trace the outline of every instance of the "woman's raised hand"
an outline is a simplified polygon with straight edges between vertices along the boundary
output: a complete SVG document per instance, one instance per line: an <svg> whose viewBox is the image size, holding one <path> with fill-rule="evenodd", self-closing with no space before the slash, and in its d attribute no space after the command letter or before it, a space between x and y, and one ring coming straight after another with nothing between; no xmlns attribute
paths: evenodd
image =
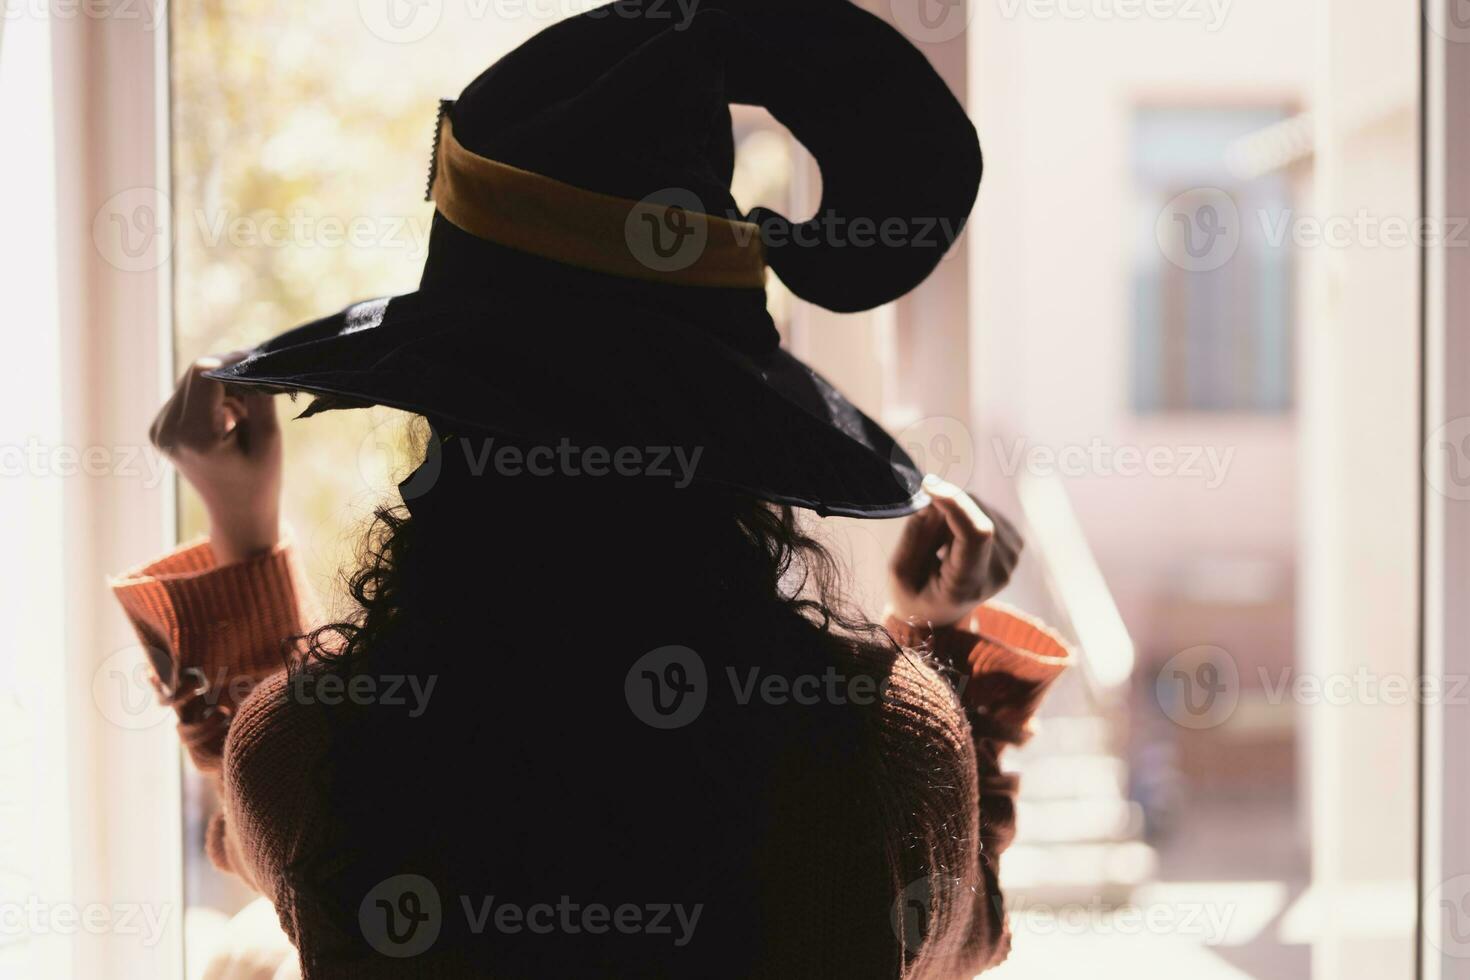
<svg viewBox="0 0 1470 980"><path fill-rule="evenodd" d="M996 522L961 488L929 475L923 483L933 502L926 508L908 518L890 564L890 613L906 621L940 627L952 625L966 617L977 605L997 593L1008 582L1020 554L1020 537L1007 523L998 534Z"/></svg>
<svg viewBox="0 0 1470 980"><path fill-rule="evenodd" d="M211 546L220 564L240 561L275 547L280 538L280 503L282 483L282 442L273 396L232 386L205 377L203 373L242 359L242 353L197 360L185 373L149 428L152 443L171 459L202 498L209 517Z"/></svg>

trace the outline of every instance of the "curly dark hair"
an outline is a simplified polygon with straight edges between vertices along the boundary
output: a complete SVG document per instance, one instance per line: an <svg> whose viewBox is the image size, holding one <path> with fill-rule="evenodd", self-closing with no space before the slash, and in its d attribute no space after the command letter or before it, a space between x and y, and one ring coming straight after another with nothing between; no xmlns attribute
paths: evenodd
<svg viewBox="0 0 1470 980"><path fill-rule="evenodd" d="M597 500L599 511L637 511L648 518L638 535L656 536L660 528L696 513L714 545L721 547L715 569L726 588L720 595L803 617L821 633L836 632L866 640L887 636L883 629L850 607L842 589L843 570L831 552L802 526L789 504L769 504L742 492L697 484L681 490L649 478L634 486L626 478L519 478L503 478L491 489L490 480L478 477L476 489L523 499L523 488L545 501L548 484L573 497L579 508ZM321 625L303 639L309 660L346 667L362 657L411 612L403 609L419 583L410 581L406 571L420 565L420 575L446 569L444 545L459 549L482 528L481 497L451 492L426 530L403 503L378 506L363 538L356 569L347 576L347 591L358 611L354 618ZM433 438L452 446L458 437L415 429L413 435L420 448ZM614 480L613 492L586 486L597 479ZM466 482L462 471L440 477ZM506 533L509 527L496 526L497 533Z"/></svg>
<svg viewBox="0 0 1470 980"><path fill-rule="evenodd" d="M842 598L840 564L787 508L732 489L638 477L493 477L467 473L453 439L439 438L441 472L430 491L377 511L348 584L358 613L309 633L292 669L299 674L337 674L345 687L408 673L438 685L419 714L376 702L324 704L330 736L318 777L340 822L330 845L315 849L311 866L296 868L304 893L351 938L358 903L374 884L392 874L433 868L435 877L467 891L490 880L505 894L530 893L552 881L586 889L600 886L577 876L599 868L599 859L574 861L576 830L557 831L573 792L624 802L602 817L631 820L686 787L644 786L649 766L701 767L704 757L723 758L716 783L700 786L700 803L680 803L686 813L708 806L736 816L756 804L749 790L801 737L790 732L791 721L761 705L711 704L705 714L740 711L734 724L705 724L671 741L632 720L624 699L625 676L641 654L674 643L696 650L712 671L786 670L819 673L855 647L897 649L882 629L848 608ZM798 723L834 731L855 721L805 708ZM750 874L754 859L732 853L726 875L732 882ZM497 846L470 854L446 849L445 841L489 840ZM602 752L618 746L617 764L590 765L588 739ZM491 802L491 791L532 802L512 813ZM641 865L618 880L659 873ZM738 750L718 742L743 732Z"/></svg>

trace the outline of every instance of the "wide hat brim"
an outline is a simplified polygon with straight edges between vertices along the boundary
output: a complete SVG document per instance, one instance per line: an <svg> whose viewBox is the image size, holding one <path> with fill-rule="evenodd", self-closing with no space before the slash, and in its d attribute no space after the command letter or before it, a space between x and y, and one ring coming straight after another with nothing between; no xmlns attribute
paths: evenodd
<svg viewBox="0 0 1470 980"><path fill-rule="evenodd" d="M928 504L921 473L898 442L815 371L778 346L756 353L739 350L708 331L650 305L604 302L606 297L564 289L556 295L508 286L490 296L424 291L367 301L288 331L208 376L219 381L319 396L305 415L319 410L383 405L424 416L444 429L502 435L538 445L564 441L582 455L595 448L604 460L621 451L648 476L679 472L674 460L693 461L693 480L748 492L756 497L834 515L868 518L902 517Z"/></svg>

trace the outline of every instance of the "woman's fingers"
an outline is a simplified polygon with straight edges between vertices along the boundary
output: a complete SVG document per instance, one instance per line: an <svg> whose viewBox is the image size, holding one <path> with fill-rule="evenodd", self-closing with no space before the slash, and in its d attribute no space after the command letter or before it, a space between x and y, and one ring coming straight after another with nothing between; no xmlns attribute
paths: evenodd
<svg viewBox="0 0 1470 980"><path fill-rule="evenodd" d="M890 565L891 610L904 617L916 617L942 626L959 621L978 603L991 597L1007 584L1019 553L1020 537L1009 523L993 520L979 502L959 487L931 476L923 484L933 503L906 521Z"/></svg>
<svg viewBox="0 0 1470 980"><path fill-rule="evenodd" d="M177 447L203 453L214 450L228 433L228 415L225 405L225 389L224 384L204 376L204 371L213 370L219 366L218 359L206 358L199 361L192 367L183 391L177 429Z"/></svg>
<svg viewBox="0 0 1470 980"><path fill-rule="evenodd" d="M1019 557L1024 545L1024 540L1016 526L1000 512L987 506L983 500L972 498L991 521L994 527L995 548L998 554L1004 554L1014 561Z"/></svg>
<svg viewBox="0 0 1470 980"><path fill-rule="evenodd" d="M224 384L209 378L204 374L242 358L244 353L236 352L225 356L200 358L184 372L173 394L160 411L150 428L150 439L157 448L171 456L183 449L202 454L213 450L237 428L241 417L256 407L227 392ZM260 418L269 417L269 425L275 425L273 406L257 408Z"/></svg>
<svg viewBox="0 0 1470 980"><path fill-rule="evenodd" d="M952 538L948 553L945 557L945 565L964 582L983 582L986 573L995 532L994 524L974 500L958 487L941 480L926 480L926 488L934 502L934 508L943 518Z"/></svg>
<svg viewBox="0 0 1470 980"><path fill-rule="evenodd" d="M217 360L206 359L195 363L185 372L173 394L160 412L151 432L153 443L166 454L173 455L182 449L204 451L215 441L216 415L223 403L224 393L222 384L203 377L204 372L218 366Z"/></svg>
<svg viewBox="0 0 1470 980"><path fill-rule="evenodd" d="M934 507L930 506L906 519L894 552L892 562L892 571L902 581L917 590L932 573L933 568L937 563L937 553L950 536L945 520Z"/></svg>
<svg viewBox="0 0 1470 980"><path fill-rule="evenodd" d="M975 502L991 521L994 529L989 570L989 594L993 594L1006 585L1018 564L1024 541L1018 529L1001 513L989 507L976 498Z"/></svg>
<svg viewBox="0 0 1470 980"><path fill-rule="evenodd" d="M235 422L234 433L239 441L241 451L248 455L263 446L280 431L275 399L271 393L244 389L232 395L230 400Z"/></svg>

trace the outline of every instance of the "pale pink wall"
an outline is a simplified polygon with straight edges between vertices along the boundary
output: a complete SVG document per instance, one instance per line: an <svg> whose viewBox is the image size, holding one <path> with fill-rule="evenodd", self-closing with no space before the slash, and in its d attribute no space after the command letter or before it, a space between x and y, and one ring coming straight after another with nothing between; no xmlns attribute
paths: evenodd
<svg viewBox="0 0 1470 980"><path fill-rule="evenodd" d="M1295 497L1296 439L1293 418L1190 416L1156 419L1134 417L1129 408L1131 198L1129 147L1131 109L1138 103L1183 100L1310 104L1315 28L1310 0L1222 5L1223 19L1212 31L1207 5L1180 5L1206 18L1125 21L1043 15L1047 5L977 3L971 30L971 106L986 154L986 174L970 235L973 291L975 415L982 425L977 437L985 465L1003 469L991 441L1003 432L1002 458L1017 437L1053 449L1099 442L1108 447L1172 447L1181 466L1194 446L1230 456L1223 483L1190 475L1118 477L1095 474L1065 478L1074 507L1132 628L1145 627L1149 598L1166 589L1192 557L1253 557L1285 567L1287 586L1296 543Z"/></svg>

